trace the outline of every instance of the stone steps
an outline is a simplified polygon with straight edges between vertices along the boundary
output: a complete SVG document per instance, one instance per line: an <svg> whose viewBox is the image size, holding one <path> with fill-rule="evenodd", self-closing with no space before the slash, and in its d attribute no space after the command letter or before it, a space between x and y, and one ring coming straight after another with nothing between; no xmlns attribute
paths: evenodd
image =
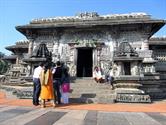
<svg viewBox="0 0 166 125"><path fill-rule="evenodd" d="M70 102L79 103L110 103L114 102L114 91L109 84L103 84L95 83L93 80L89 79L77 79L75 83L71 83L71 92L69 94ZM10 88L13 93L19 98L32 98L33 92L33 86L29 87L23 86L25 87L14 87ZM6 89L9 89L7 86Z"/></svg>
<svg viewBox="0 0 166 125"><path fill-rule="evenodd" d="M76 88L74 89L81 88L89 88L102 89L110 89L111 87L111 85L84 85L80 84L82 85L74 84L70 84L71 88Z"/></svg>
<svg viewBox="0 0 166 125"><path fill-rule="evenodd" d="M94 80L90 79L77 79L75 83L71 83L71 87L72 91L70 94L70 96L71 100L72 100L85 103L113 103L115 98L114 89L113 91L110 84L102 83L104 84L96 83Z"/></svg>

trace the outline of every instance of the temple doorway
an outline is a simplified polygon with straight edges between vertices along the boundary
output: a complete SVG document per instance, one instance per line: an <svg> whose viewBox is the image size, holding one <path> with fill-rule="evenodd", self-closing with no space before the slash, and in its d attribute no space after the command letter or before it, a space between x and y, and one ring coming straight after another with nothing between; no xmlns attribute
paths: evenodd
<svg viewBox="0 0 166 125"><path fill-rule="evenodd" d="M78 49L77 58L77 77L92 77L92 66L93 62L92 59L93 49L91 48L78 48L77 51Z"/></svg>
<svg viewBox="0 0 166 125"><path fill-rule="evenodd" d="M131 71L130 62L124 62L124 71L125 75L131 75Z"/></svg>

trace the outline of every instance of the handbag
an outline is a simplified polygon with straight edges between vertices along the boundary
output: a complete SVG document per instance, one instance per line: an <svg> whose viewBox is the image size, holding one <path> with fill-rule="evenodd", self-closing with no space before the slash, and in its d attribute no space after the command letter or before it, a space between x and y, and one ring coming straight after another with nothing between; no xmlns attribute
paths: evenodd
<svg viewBox="0 0 166 125"><path fill-rule="evenodd" d="M63 83L62 86L62 92L69 92L70 88L70 87L69 83Z"/></svg>

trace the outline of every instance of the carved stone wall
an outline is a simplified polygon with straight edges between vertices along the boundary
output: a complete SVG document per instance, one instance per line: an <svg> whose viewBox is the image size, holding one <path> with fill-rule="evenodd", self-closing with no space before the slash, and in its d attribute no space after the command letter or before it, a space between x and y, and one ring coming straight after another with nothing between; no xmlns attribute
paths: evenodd
<svg viewBox="0 0 166 125"><path fill-rule="evenodd" d="M141 52L143 52L144 53L142 49L142 44L148 37L149 36L145 35L148 29L146 31L141 25L141 29L139 26L135 25L127 26L129 25L123 26L116 26L99 28L95 28L81 29L82 28L76 29L65 29L61 31L53 30L49 29L38 31L38 32L35 36L37 37L34 39L33 48L34 49L42 42L47 43L47 46L48 50L52 52L53 63L59 60L60 60L64 62L70 67L75 67L76 70L77 62L77 52L76 48L83 47L92 47L93 49L93 67L97 65L102 67L101 68L103 69L104 73L106 73L108 68L112 66L111 65L113 61L113 54L121 43L124 42L129 42L133 49L137 51L140 55L141 57ZM104 45L99 47L98 48L97 43L104 43ZM69 45L69 43L75 43L75 45L73 46ZM147 54L143 57L148 57L149 55ZM136 68L134 69L133 67L133 72L135 72ZM118 67L118 69L124 68L122 67Z"/></svg>

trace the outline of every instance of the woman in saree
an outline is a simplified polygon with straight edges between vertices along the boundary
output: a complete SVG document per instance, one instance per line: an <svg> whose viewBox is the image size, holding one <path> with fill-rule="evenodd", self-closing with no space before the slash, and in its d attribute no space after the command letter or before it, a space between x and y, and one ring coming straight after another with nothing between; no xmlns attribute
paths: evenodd
<svg viewBox="0 0 166 125"><path fill-rule="evenodd" d="M40 75L41 89L40 97L42 102L41 107L43 107L43 108L47 106L45 104L46 100L52 100L54 99L53 90L53 78L51 70L51 66L48 64L46 64L43 70L42 70ZM54 104L53 102L53 106L55 106Z"/></svg>

